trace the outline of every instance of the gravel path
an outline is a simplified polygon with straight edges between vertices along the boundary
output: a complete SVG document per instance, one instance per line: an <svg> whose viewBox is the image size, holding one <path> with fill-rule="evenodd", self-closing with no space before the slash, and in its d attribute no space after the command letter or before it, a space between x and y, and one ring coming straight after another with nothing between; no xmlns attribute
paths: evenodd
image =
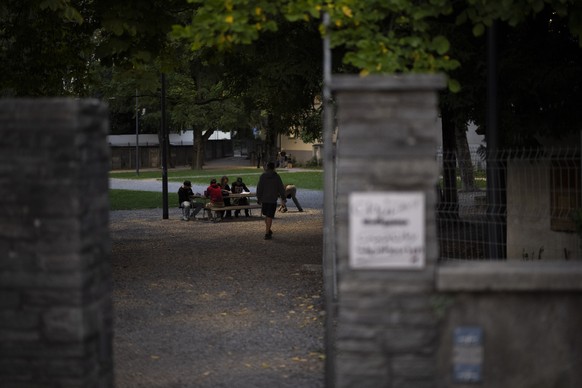
<svg viewBox="0 0 582 388"><path fill-rule="evenodd" d="M142 387L309 388L323 387L323 363L322 226L322 213L317 201L302 191L299 198L306 211L299 214L290 203L289 213L278 214L273 224L273 240L264 241L264 221L256 212L252 217L214 223L206 221L180 222L178 209L170 208L170 219L162 220L162 209L131 211L114 211L110 213L113 275L115 376L117 387ZM112 179L112 187L121 187L122 182Z"/></svg>

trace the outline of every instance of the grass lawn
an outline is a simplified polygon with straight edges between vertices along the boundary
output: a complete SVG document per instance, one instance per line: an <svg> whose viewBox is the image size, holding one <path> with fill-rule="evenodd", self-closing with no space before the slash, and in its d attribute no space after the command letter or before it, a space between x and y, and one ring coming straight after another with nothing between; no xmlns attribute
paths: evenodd
<svg viewBox="0 0 582 388"><path fill-rule="evenodd" d="M160 192L125 190L110 189L109 192L110 210L129 210L146 209L161 208L163 202L162 193ZM168 203L169 207L178 207L178 194L169 192L168 195Z"/></svg>
<svg viewBox="0 0 582 388"><path fill-rule="evenodd" d="M254 168L242 168L238 169L216 170L205 170L197 171L185 169L168 171L168 181L175 182L182 182L189 179L193 184L208 184L213 177L218 180L225 175L229 177L231 183L238 177L242 177L244 182L248 186L255 186L263 170ZM290 171L282 169L277 171L285 184L293 184L302 189L323 190L323 171L320 169L306 169L298 171ZM138 176L133 172L110 172L109 176L112 178L133 179L162 179L161 171L144 171Z"/></svg>
<svg viewBox="0 0 582 388"><path fill-rule="evenodd" d="M184 169L168 171L168 182L182 182L189 179L193 184L207 185L212 178L220 179L223 175L228 176L231 183L238 177L242 177L244 182L248 186L256 186L262 170L254 168L245 168L241 169L197 171ZM131 190L117 190L111 189L109 192L110 210L134 210L139 209L162 208L162 192L135 191ZM300 171L277 170L284 183L296 185L299 189L323 190L323 171L305 169ZM142 171L138 177L134 172L110 172L109 176L113 178L130 179L155 179L162 180L161 171ZM177 206L178 200L177 193L168 192L168 207Z"/></svg>
<svg viewBox="0 0 582 388"><path fill-rule="evenodd" d="M211 178L219 179L224 175L228 176L231 183L238 177L242 177L247 186L256 186L260 175L262 171L255 168L244 168L240 169L197 171L184 169L168 171L168 181L181 183L185 180L189 180L196 184L208 185ZM162 193L126 190L112 190L110 192L110 210L128 210L158 208L162 207ZM297 171L278 170L284 183L296 185L299 189L323 190L323 171L319 169L304 169ZM138 176L133 172L110 172L110 177L126 179L157 179L161 181L161 171L144 171ZM168 201L170 207L177 205L177 193L169 192ZM486 189L486 180L478 177L475 181L477 188ZM462 187L459 176L457 182L458 188ZM442 188L442 177L439 182Z"/></svg>

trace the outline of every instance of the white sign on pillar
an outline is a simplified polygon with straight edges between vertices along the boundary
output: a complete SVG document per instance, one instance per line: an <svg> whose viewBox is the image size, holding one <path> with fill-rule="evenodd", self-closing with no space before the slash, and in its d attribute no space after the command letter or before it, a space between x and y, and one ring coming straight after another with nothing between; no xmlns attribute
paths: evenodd
<svg viewBox="0 0 582 388"><path fill-rule="evenodd" d="M355 269L420 269L425 267L425 197L423 192L357 192L351 194L349 200L349 210L350 266Z"/></svg>

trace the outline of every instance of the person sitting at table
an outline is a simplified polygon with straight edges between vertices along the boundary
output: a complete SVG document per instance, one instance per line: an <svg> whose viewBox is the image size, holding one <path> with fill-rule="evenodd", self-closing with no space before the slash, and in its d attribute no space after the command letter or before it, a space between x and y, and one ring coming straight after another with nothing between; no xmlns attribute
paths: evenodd
<svg viewBox="0 0 582 388"><path fill-rule="evenodd" d="M242 178L238 177L231 187L232 194L240 194L244 192L251 192L244 183ZM239 198L233 198L233 205L243 205L245 206L249 204L248 199L249 198L243 197ZM238 217L240 213L240 208L234 212L235 217ZM249 218L249 209L245 209L245 216Z"/></svg>
<svg viewBox="0 0 582 388"><path fill-rule="evenodd" d="M182 221L188 221L191 217L194 218L204 206L202 203L194 202L192 198L194 194L192 190L190 181L186 180L183 184L178 191L179 206L182 210Z"/></svg>
<svg viewBox="0 0 582 388"><path fill-rule="evenodd" d="M296 186L292 184L289 184L285 185L285 195L287 199L292 199L299 212L303 212L303 210L296 196L297 190ZM282 203L282 204L279 209L280 212L287 212L287 207L285 203Z"/></svg>
<svg viewBox="0 0 582 388"><path fill-rule="evenodd" d="M221 181L220 179L220 184L222 191L223 198L225 206L231 206L231 202L229 196L230 192L231 194L231 189L228 184L229 180L227 176L222 176ZM232 218L232 215L231 210L227 210L224 218Z"/></svg>
<svg viewBox="0 0 582 388"><path fill-rule="evenodd" d="M212 179L208 187L205 192L205 195L211 200L206 204L206 208L211 209L216 208L220 208L225 206L224 199L222 192L222 188L217 183L216 179ZM224 211L220 211L216 213L218 213L220 217L221 220L224 214Z"/></svg>

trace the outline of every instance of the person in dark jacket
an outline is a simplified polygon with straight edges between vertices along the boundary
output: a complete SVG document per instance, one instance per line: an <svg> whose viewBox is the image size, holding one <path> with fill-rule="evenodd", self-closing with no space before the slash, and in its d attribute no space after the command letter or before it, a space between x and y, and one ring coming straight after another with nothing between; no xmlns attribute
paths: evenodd
<svg viewBox="0 0 582 388"><path fill-rule="evenodd" d="M240 194L244 192L250 192L250 191L243 181L242 177L238 177L231 187L232 194ZM241 198L233 198L233 204L238 205L245 206L249 204L248 198L243 197ZM240 210L235 210L234 215L236 217L238 217L240 213ZM245 216L249 218L249 209L245 209Z"/></svg>
<svg viewBox="0 0 582 388"><path fill-rule="evenodd" d="M268 162L267 165L266 170L260 177L257 186L257 202L261 205L262 213L265 217L265 222L266 230L264 239L268 240L271 239L273 233L271 229L272 223L277 207L277 199L281 198L282 205L286 203L285 194L285 188L279 175L275 171L275 166L273 162Z"/></svg>
<svg viewBox="0 0 582 388"><path fill-rule="evenodd" d="M204 207L203 203L193 202L192 197L194 194L192 190L190 181L186 180L183 184L178 191L179 206L182 210L182 221L189 221L190 218L194 218L200 211Z"/></svg>
<svg viewBox="0 0 582 388"><path fill-rule="evenodd" d="M220 182L220 184L222 191L223 198L225 206L231 206L231 202L229 196L231 192L231 188L228 184L229 180L227 176L222 176ZM224 218L232 218L232 215L231 210L227 210Z"/></svg>

